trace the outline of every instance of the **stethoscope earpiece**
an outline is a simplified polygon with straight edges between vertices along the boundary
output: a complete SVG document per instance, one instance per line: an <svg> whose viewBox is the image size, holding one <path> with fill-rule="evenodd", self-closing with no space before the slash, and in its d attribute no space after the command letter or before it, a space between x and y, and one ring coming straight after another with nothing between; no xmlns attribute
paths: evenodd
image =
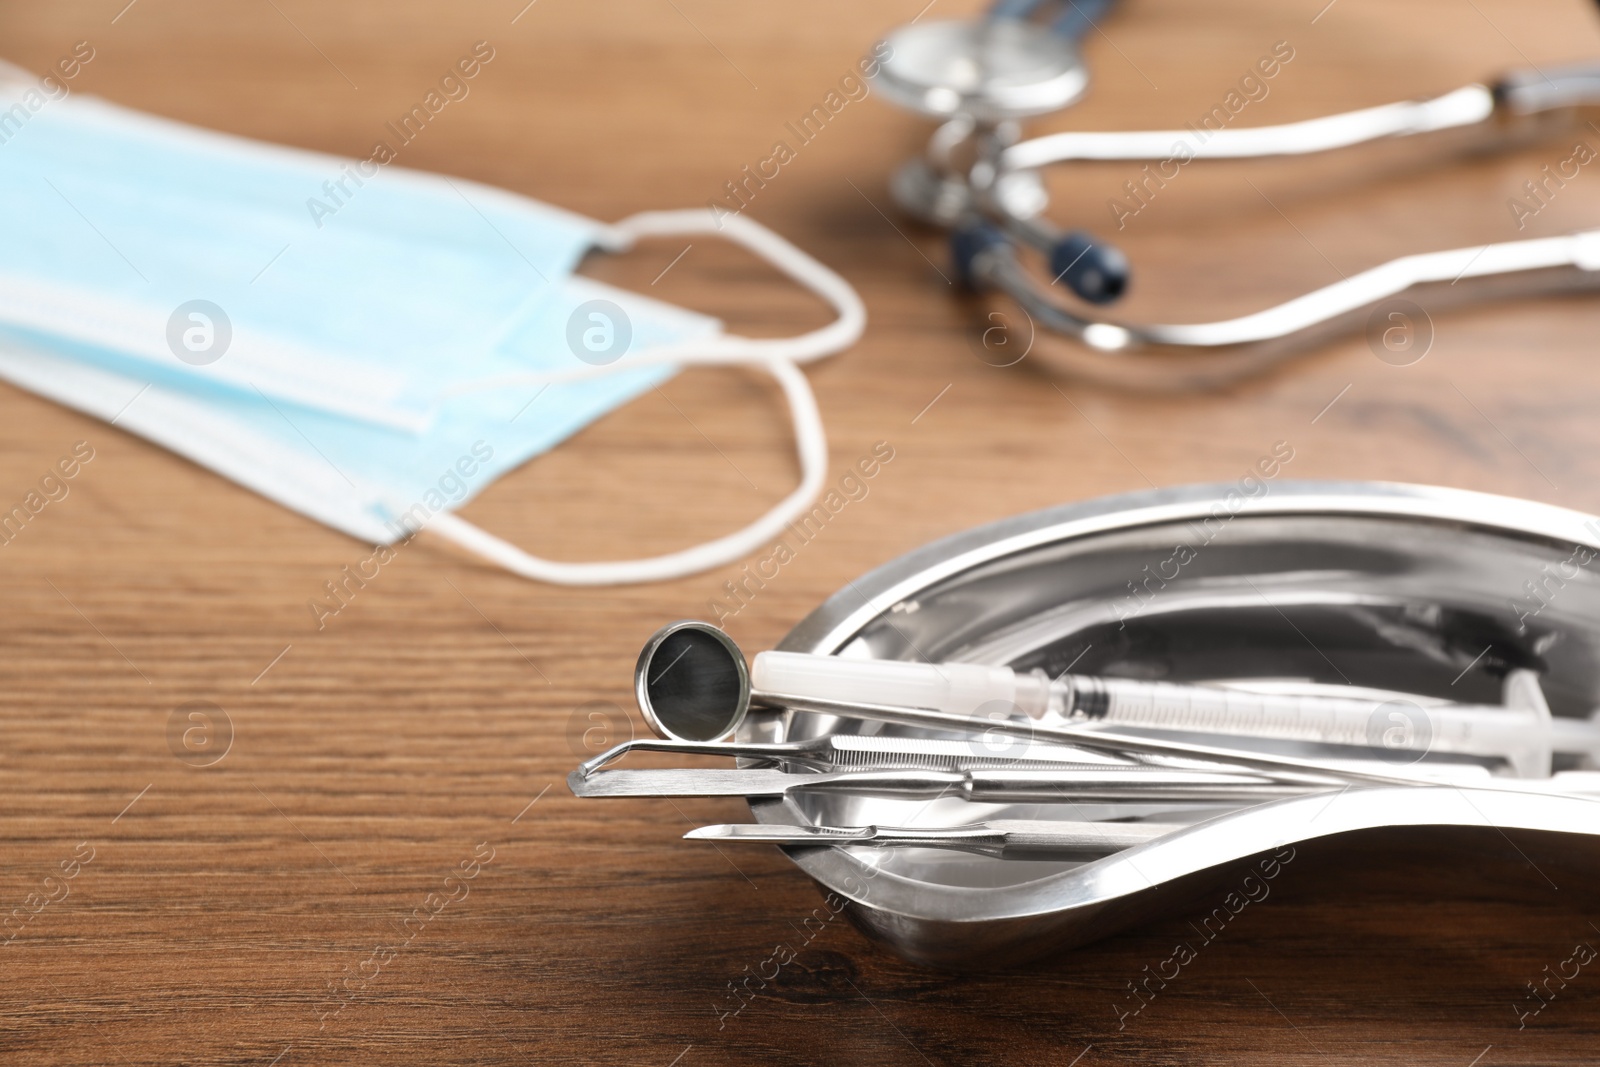
<svg viewBox="0 0 1600 1067"><path fill-rule="evenodd" d="M877 54L883 54L875 88L897 105L935 119L967 114L983 122L999 122L1051 113L1075 103L1087 89L1089 77L1073 38L1045 26L1013 18L917 22L899 28L879 44Z"/></svg>

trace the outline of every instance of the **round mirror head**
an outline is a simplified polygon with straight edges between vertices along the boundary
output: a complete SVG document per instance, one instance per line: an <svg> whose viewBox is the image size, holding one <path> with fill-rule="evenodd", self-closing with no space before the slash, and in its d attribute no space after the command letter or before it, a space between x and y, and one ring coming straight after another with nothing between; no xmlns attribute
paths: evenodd
<svg viewBox="0 0 1600 1067"><path fill-rule="evenodd" d="M1077 101L1088 88L1088 73L1073 41L1042 26L1014 19L979 19L908 24L889 35L876 49L874 55L886 53L874 82L888 100L918 113L942 119L963 113L986 123L1023 118L1059 110Z"/></svg>
<svg viewBox="0 0 1600 1067"><path fill-rule="evenodd" d="M665 739L698 742L716 741L730 735L742 721L749 707L750 684L747 666L739 648L724 632L708 623L690 620L673 623L656 632L644 645L636 665L635 688L639 709L654 732Z"/></svg>

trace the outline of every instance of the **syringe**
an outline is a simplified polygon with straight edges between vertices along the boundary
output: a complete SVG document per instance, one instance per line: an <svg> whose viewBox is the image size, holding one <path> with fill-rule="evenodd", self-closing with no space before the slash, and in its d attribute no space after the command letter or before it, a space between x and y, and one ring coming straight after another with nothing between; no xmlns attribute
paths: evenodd
<svg viewBox="0 0 1600 1067"><path fill-rule="evenodd" d="M1015 709L1032 719L1286 740L1407 751L1503 758L1518 777L1549 777L1553 752L1600 755L1600 724L1551 716L1531 672L1513 672L1507 682L1507 707L1427 702L1401 698L1364 698L1294 694L1065 674L1053 680L1041 671L1017 672L1010 668L958 663L930 664L763 651L754 658L751 673L752 696L777 703L857 703L921 708L970 716L1005 714Z"/></svg>

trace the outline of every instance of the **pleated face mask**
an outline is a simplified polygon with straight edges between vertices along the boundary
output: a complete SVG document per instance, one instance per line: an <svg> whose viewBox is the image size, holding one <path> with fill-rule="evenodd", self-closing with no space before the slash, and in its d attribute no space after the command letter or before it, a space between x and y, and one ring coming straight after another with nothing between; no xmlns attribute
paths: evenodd
<svg viewBox="0 0 1600 1067"><path fill-rule="evenodd" d="M665 579L729 562L766 544L817 496L825 474L826 443L810 387L794 364L847 348L861 334L865 312L848 283L777 236L740 216L714 221L707 210L645 213L610 226L477 183L273 146L193 128L76 95L54 99L0 70L0 195L9 210L0 237L0 378L128 429L312 518L373 544L390 544L425 527L523 576L573 585ZM778 378L790 405L803 470L799 487L754 524L709 544L648 560L567 564L533 557L452 513L499 477L689 364L758 364ZM839 315L831 325L795 338L754 340L725 334L714 319L572 274L590 248L620 252L642 236L707 233L734 239L826 299Z"/></svg>

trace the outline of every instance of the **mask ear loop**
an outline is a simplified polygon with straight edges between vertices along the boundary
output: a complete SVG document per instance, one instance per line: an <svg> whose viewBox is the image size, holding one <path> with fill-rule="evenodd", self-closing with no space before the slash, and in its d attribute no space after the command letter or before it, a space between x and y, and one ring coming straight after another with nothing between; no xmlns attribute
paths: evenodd
<svg viewBox="0 0 1600 1067"><path fill-rule="evenodd" d="M40 78L25 68L5 60L0 60L0 84L15 83L19 86L38 82Z"/></svg>
<svg viewBox="0 0 1600 1067"><path fill-rule="evenodd" d="M792 338L754 339L732 335L683 345L663 346L611 365L474 383L473 390L510 384L571 381L653 364L761 366L777 380L788 402L801 470L800 484L768 512L740 530L689 549L645 559L604 562L560 562L537 557L450 512L439 512L428 521L427 528L519 576L562 585L611 585L666 580L710 569L748 555L772 542L820 493L826 476L827 450L825 430L810 384L794 363L813 360L846 348L860 337L865 325L865 308L853 288L841 277L769 229L737 215L718 221L708 211L693 210L641 213L605 229L600 245L609 251L625 251L640 237L700 233L726 237L750 250L828 302L839 313L834 323Z"/></svg>

